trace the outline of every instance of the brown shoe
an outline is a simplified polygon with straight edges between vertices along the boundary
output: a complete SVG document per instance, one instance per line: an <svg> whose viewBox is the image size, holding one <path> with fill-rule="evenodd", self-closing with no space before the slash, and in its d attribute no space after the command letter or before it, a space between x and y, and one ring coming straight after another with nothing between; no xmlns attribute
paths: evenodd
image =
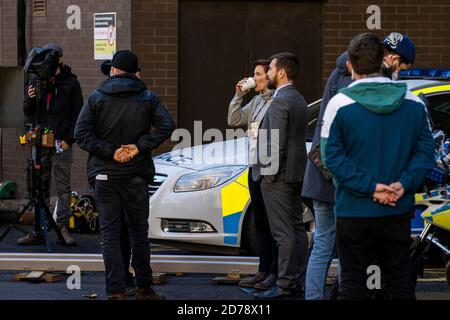
<svg viewBox="0 0 450 320"><path fill-rule="evenodd" d="M43 245L45 244L45 240L41 233L31 232L33 233L30 233L25 236L18 239L17 242L20 245Z"/></svg>
<svg viewBox="0 0 450 320"><path fill-rule="evenodd" d="M162 294L156 292L151 288L136 288L136 292L135 294L136 300L166 300L165 296Z"/></svg>
<svg viewBox="0 0 450 320"><path fill-rule="evenodd" d="M108 296L108 300L125 300L125 298L124 293L120 292L122 293L114 293Z"/></svg>
<svg viewBox="0 0 450 320"><path fill-rule="evenodd" d="M57 225L60 230L63 237L65 241L67 246L72 246L76 245L74 238L71 237L68 230L66 225L64 224L57 224ZM58 243L62 243L59 240L58 238Z"/></svg>
<svg viewBox="0 0 450 320"><path fill-rule="evenodd" d="M270 290L276 283L277 279L277 275L275 274L269 274L265 280L254 285L254 289L264 291Z"/></svg>
<svg viewBox="0 0 450 320"><path fill-rule="evenodd" d="M259 272L254 275L254 276L247 278L244 279L239 282L239 286L245 288L254 288L254 285L264 280L268 274L264 272Z"/></svg>

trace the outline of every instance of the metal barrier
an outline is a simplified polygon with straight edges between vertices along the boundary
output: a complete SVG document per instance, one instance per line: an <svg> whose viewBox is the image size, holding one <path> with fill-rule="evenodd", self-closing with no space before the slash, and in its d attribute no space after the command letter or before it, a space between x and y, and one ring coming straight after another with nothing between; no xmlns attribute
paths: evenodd
<svg viewBox="0 0 450 320"><path fill-rule="evenodd" d="M259 257L225 256L210 256L188 255L165 255L153 254L151 257L151 267L154 272L179 273L201 273L226 274L234 272L241 274L254 274L258 271L259 261ZM24 253L0 253L0 270L59 271L66 271L69 266L74 265L78 266L83 271L104 271L104 263L101 254L46 254Z"/></svg>

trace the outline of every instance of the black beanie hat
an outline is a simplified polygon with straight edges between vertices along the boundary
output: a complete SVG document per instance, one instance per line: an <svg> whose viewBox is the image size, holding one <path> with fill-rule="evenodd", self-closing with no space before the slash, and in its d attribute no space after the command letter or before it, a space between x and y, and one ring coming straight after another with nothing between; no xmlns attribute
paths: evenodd
<svg viewBox="0 0 450 320"><path fill-rule="evenodd" d="M101 67L101 71L105 76L109 76L110 75L111 67L111 60L107 60L102 63L100 69Z"/></svg>
<svg viewBox="0 0 450 320"><path fill-rule="evenodd" d="M138 59L136 55L131 51L127 50L120 50L115 53L113 57L111 65L116 68L125 72L130 73L136 73L138 70Z"/></svg>

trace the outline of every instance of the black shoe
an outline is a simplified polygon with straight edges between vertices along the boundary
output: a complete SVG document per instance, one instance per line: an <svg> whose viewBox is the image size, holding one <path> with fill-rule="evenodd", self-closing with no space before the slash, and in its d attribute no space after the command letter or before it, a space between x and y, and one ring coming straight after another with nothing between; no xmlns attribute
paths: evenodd
<svg viewBox="0 0 450 320"><path fill-rule="evenodd" d="M276 299L289 298L293 296L291 290L284 289L275 285L273 288L267 291L261 293L257 293L254 295L255 299Z"/></svg>
<svg viewBox="0 0 450 320"><path fill-rule="evenodd" d="M254 275L254 276L247 278L242 279L239 283L239 286L245 288L254 288L255 284L264 281L268 274L264 272L259 272Z"/></svg>
<svg viewBox="0 0 450 320"><path fill-rule="evenodd" d="M151 288L136 288L136 295L135 293L136 300L164 300L166 299L164 295L156 292Z"/></svg>
<svg viewBox="0 0 450 320"><path fill-rule="evenodd" d="M254 289L261 291L266 291L271 289L276 283L277 279L277 275L275 274L269 274L269 276L267 276L265 280L254 285Z"/></svg>
<svg viewBox="0 0 450 320"><path fill-rule="evenodd" d="M305 288L303 287L297 287L294 291L294 295L295 299L302 300L306 299L305 298Z"/></svg>
<svg viewBox="0 0 450 320"><path fill-rule="evenodd" d="M125 292L124 295L127 296L135 296L136 292L136 291L135 287L127 287Z"/></svg>
<svg viewBox="0 0 450 320"><path fill-rule="evenodd" d="M23 237L18 239L17 242L20 245L43 245L45 244L45 240L42 234L41 233L33 232Z"/></svg>

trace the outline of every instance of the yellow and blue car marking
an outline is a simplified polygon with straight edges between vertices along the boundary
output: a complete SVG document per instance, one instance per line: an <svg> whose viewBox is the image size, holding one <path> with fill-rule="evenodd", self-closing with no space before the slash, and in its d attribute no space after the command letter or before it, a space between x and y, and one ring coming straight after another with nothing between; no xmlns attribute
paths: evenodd
<svg viewBox="0 0 450 320"><path fill-rule="evenodd" d="M223 226L223 232L226 234L231 234L233 235L224 236L224 244L233 245L237 245L240 224L244 214L244 211L250 198L248 187L248 169L235 180L221 189L222 212Z"/></svg>

